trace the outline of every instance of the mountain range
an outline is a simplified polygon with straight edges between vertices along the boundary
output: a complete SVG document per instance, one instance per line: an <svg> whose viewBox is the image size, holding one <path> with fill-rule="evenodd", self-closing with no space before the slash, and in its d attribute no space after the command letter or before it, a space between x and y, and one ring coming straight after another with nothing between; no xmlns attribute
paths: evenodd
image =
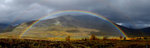
<svg viewBox="0 0 150 48"><path fill-rule="evenodd" d="M115 25L110 24L110 22L104 20L98 17L86 15L65 15L51 19L42 20L37 23L30 28L26 33L24 33L23 37L32 37L37 38L41 37L39 38L50 37L63 38L67 36L71 36L75 38L79 38L82 37L86 38L86 37L91 35L93 34L97 36L121 36L121 33L113 26ZM30 22L25 22L18 25L17 26L7 25L8 27L2 30L2 29L4 25L2 24L0 24L1 28L1 32L0 35L6 34L5 35L9 34L11 37L11 34L16 35L18 35L22 33L22 31L24 31L28 26L32 25L35 21L28 21ZM150 36L150 28L136 29L129 28L119 25L118 25L114 23L116 25L126 33L128 37L135 37L146 36Z"/></svg>

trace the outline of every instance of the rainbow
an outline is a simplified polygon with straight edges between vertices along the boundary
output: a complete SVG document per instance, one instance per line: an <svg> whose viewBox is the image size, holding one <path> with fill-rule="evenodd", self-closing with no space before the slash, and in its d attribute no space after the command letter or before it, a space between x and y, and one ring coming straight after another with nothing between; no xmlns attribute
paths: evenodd
<svg viewBox="0 0 150 48"><path fill-rule="evenodd" d="M37 20L30 25L24 30L23 31L19 36L19 38L23 38L21 37L24 36L25 33L30 30L33 26L39 22L41 22L39 21L47 17L56 15L64 13L80 13L94 16L98 17L104 20L112 25L118 30L120 31L118 32L120 32L122 36L127 38L127 36L124 31L123 31L116 25L111 21L105 17L92 12L80 10L65 10L61 11L57 11L42 17Z"/></svg>

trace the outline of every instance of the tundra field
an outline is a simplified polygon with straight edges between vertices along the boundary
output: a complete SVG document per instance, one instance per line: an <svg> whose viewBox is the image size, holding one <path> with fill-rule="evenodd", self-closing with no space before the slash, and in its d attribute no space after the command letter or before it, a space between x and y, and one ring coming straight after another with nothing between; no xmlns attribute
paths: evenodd
<svg viewBox="0 0 150 48"><path fill-rule="evenodd" d="M39 40L25 39L10 39L2 38L4 39L0 39L0 48L150 48L150 40L93 40L85 39L79 40L61 41L57 41L43 40Z"/></svg>

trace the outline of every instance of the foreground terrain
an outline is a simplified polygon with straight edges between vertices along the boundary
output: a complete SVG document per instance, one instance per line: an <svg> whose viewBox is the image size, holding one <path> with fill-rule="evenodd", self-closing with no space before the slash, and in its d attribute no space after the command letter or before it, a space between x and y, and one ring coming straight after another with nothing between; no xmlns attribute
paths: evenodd
<svg viewBox="0 0 150 48"><path fill-rule="evenodd" d="M39 40L25 39L6 39L2 38L4 39L0 39L0 48L150 48L150 41L142 40L83 40L69 41L57 41L43 40Z"/></svg>

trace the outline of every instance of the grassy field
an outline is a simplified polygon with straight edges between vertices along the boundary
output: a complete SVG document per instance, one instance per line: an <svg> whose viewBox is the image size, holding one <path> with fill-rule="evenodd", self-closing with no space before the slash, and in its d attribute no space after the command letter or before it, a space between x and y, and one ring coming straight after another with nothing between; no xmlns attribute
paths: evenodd
<svg viewBox="0 0 150 48"><path fill-rule="evenodd" d="M146 40L81 40L67 41L57 41L43 40L39 40L25 39L10 39L2 38L4 39L0 39L0 48L150 48L150 41Z"/></svg>

